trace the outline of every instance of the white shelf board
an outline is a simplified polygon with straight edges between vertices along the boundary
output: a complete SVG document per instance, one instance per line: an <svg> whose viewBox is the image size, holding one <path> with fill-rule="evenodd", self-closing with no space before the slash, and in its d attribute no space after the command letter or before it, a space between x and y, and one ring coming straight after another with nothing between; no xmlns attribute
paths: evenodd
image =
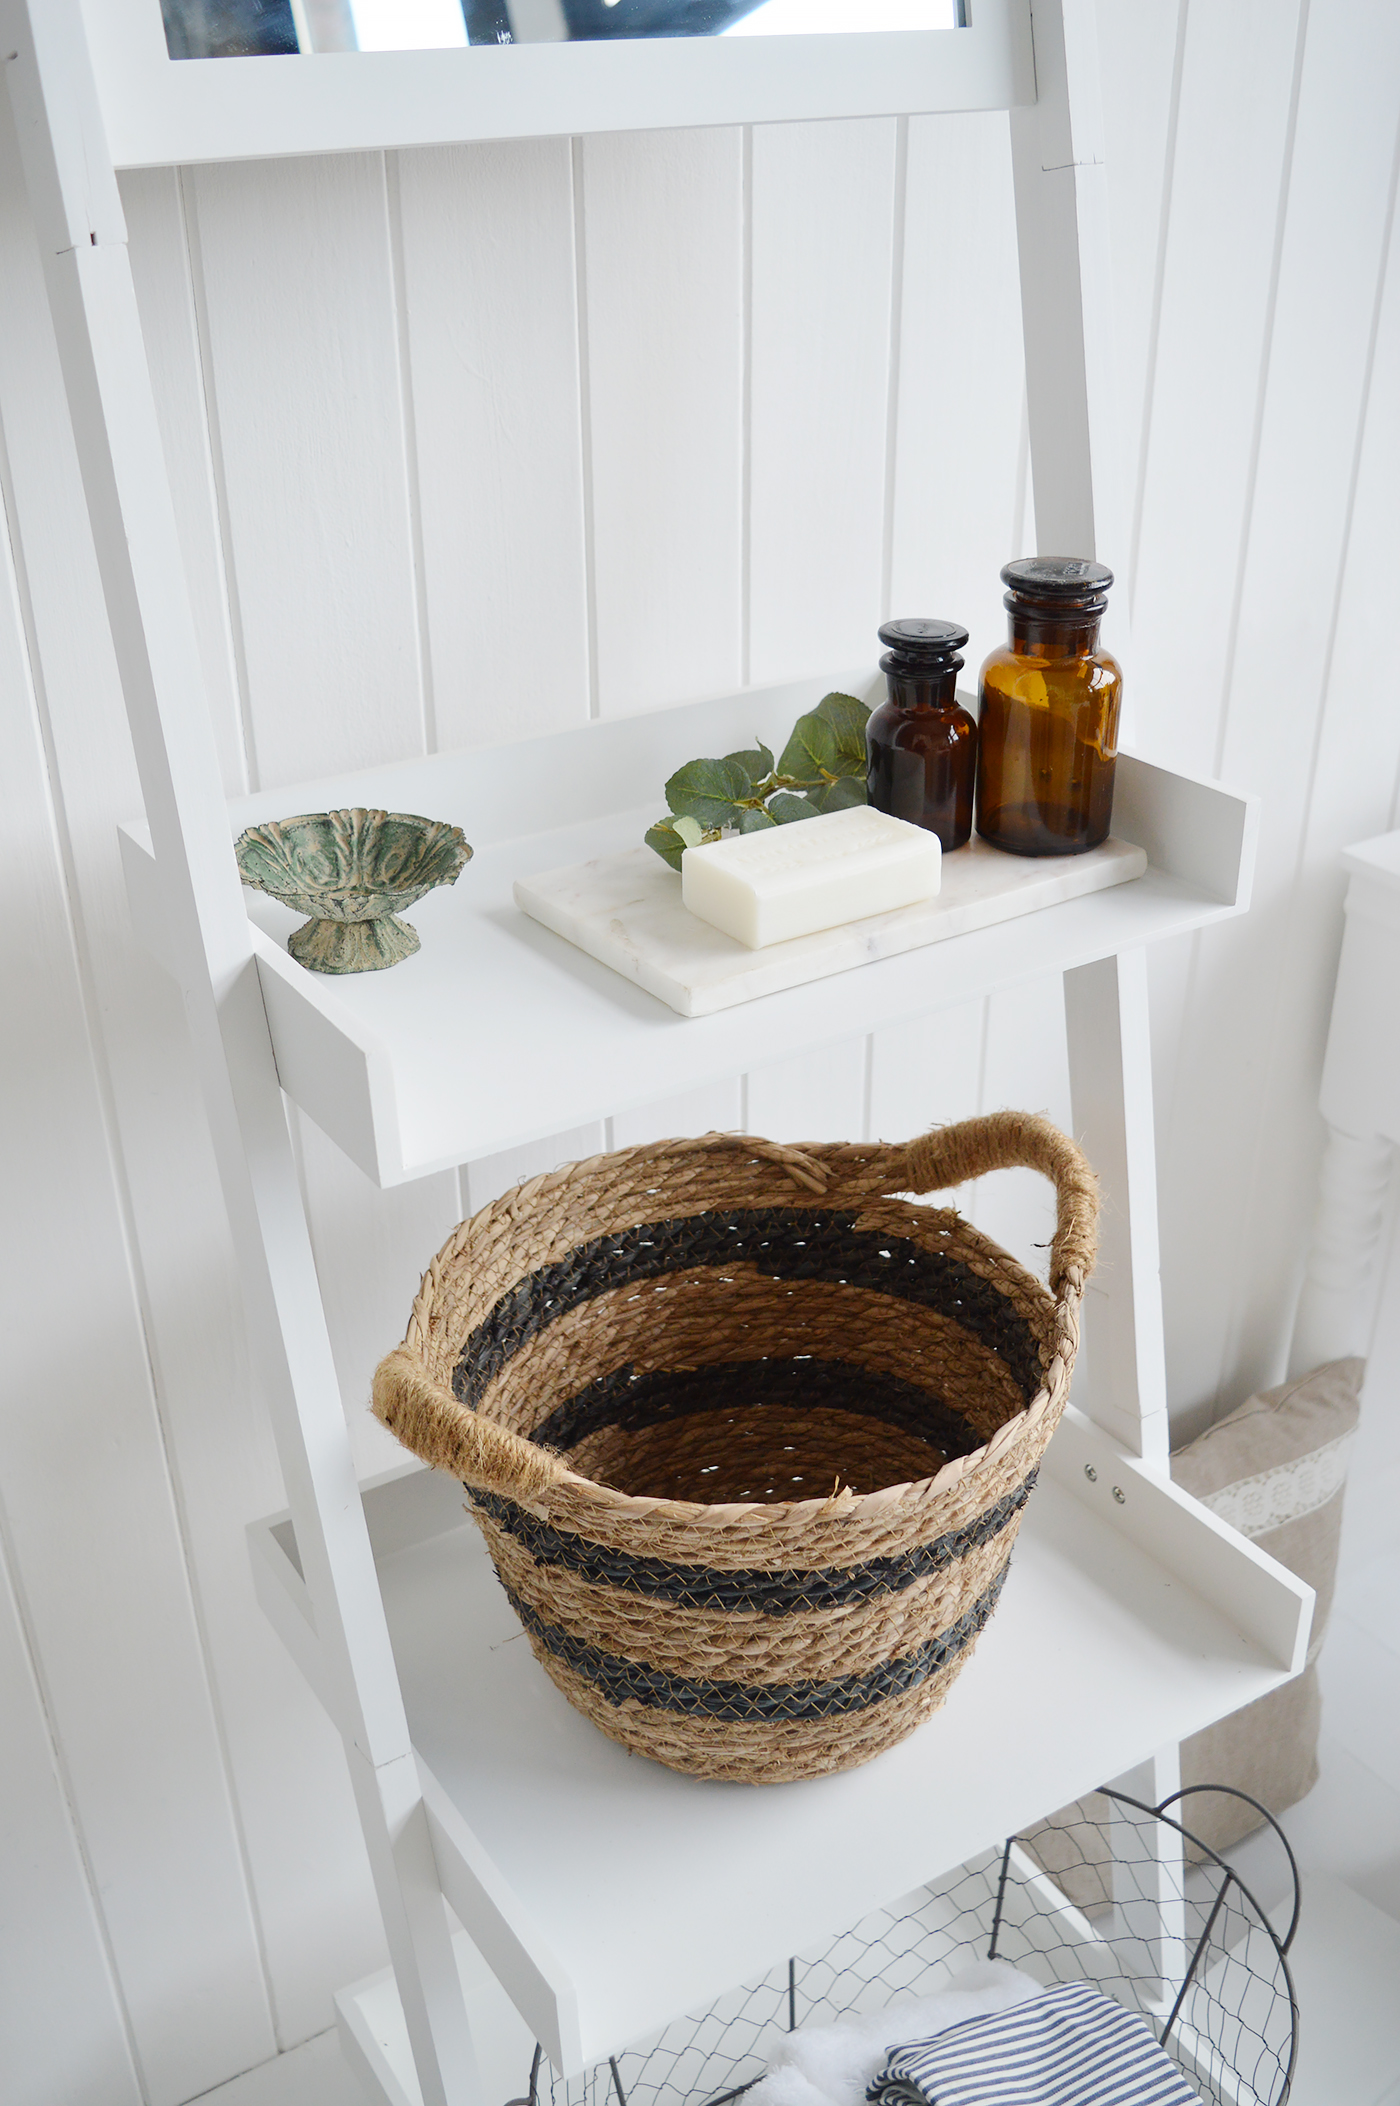
<svg viewBox="0 0 1400 2106"><path fill-rule="evenodd" d="M1313 1598L1307 1588L1073 1411L1056 1434L1022 1528L1002 1602L941 1712L902 1745L855 1772L786 1786L750 1787L685 1779L610 1742L570 1707L535 1662L451 1482L413 1468L366 1490L366 1508L445 1895L519 2012L560 2069L574 2072L884 1904L1278 1684L1302 1666ZM279 1516L250 1530L261 1600L313 1682L327 1694L288 1520Z"/></svg>
<svg viewBox="0 0 1400 2106"><path fill-rule="evenodd" d="M234 801L228 808L231 835L263 819L359 804L421 813L461 825L477 853L453 887L430 894L410 912L423 943L419 954L387 972L337 977L307 972L288 956L284 940L301 919L259 894L245 893L279 1076L287 1093L375 1182L387 1187L832 1041L1203 926L1247 905L1256 823L1254 800L1121 755L1113 831L1147 850L1150 868L1138 881L716 1014L686 1019L532 920L513 903L514 880L632 846L663 808L662 783L687 758L785 738L795 716L833 686L870 696L884 687L865 667L507 745L422 758ZM179 974L164 923L164 889L143 827L126 826L121 841L134 921L147 947Z"/></svg>

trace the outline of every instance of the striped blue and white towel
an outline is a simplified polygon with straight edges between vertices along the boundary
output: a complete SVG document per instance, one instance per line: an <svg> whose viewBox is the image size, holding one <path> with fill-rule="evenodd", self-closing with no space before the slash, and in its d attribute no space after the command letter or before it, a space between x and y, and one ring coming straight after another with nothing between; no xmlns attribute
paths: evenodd
<svg viewBox="0 0 1400 2106"><path fill-rule="evenodd" d="M1088 1984L1065 1984L991 2017L969 2019L929 2039L890 2048L884 2069L867 2094L875 2106L1202 2106L1199 2098L1151 2035L1145 2022Z"/></svg>

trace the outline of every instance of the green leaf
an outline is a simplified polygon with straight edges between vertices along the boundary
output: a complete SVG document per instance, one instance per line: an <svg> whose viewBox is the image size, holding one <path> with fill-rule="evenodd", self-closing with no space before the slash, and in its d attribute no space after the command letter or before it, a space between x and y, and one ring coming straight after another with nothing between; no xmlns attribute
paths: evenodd
<svg viewBox="0 0 1400 2106"><path fill-rule="evenodd" d="M774 772L774 758L772 753L760 740L755 749L736 752L725 757L723 765L727 768L737 767L743 770L749 786L748 794L756 793L758 786Z"/></svg>
<svg viewBox="0 0 1400 2106"><path fill-rule="evenodd" d="M830 783L841 777L864 776L866 765L865 726L870 711L855 698L835 691L822 699L817 708L799 718L777 766L779 774L802 786Z"/></svg>
<svg viewBox="0 0 1400 2106"><path fill-rule="evenodd" d="M665 785L666 798L672 814L692 816L706 829L738 824L738 805L751 794L750 776L736 757L724 760L704 759L692 761L676 772Z"/></svg>
<svg viewBox="0 0 1400 2106"><path fill-rule="evenodd" d="M828 813L866 804L868 800L866 779L862 776L843 775L831 784L826 784L810 793L811 803L822 813Z"/></svg>
<svg viewBox="0 0 1400 2106"><path fill-rule="evenodd" d="M840 749L857 760L860 773L865 771L865 728L871 711L856 698L838 691L833 691L824 697L814 713L831 724L836 733ZM854 769L843 772L858 772Z"/></svg>
<svg viewBox="0 0 1400 2106"><path fill-rule="evenodd" d="M678 816L660 820L647 830L643 840L671 867L679 873L683 853L687 847L699 845L707 836L697 820L687 816ZM717 838L717 830L712 830L709 838Z"/></svg>
<svg viewBox="0 0 1400 2106"><path fill-rule="evenodd" d="M870 712L855 698L834 691L798 721L776 768L771 750L762 742L719 759L695 759L676 771L664 786L670 816L655 823L645 834L646 843L677 871L686 847L717 839L723 828L750 834L865 802L865 725Z"/></svg>
<svg viewBox="0 0 1400 2106"><path fill-rule="evenodd" d="M838 772L834 766L838 756L835 736L829 724L812 712L799 718L778 762L778 774L796 786L815 786L825 781L829 773Z"/></svg>
<svg viewBox="0 0 1400 2106"><path fill-rule="evenodd" d="M816 806L805 796L788 791L779 791L769 801L768 810L777 824L789 824L816 816Z"/></svg>
<svg viewBox="0 0 1400 2106"><path fill-rule="evenodd" d="M670 820L661 820L649 827L644 836L645 844L651 848L675 871L680 872L682 854L686 844L676 833Z"/></svg>

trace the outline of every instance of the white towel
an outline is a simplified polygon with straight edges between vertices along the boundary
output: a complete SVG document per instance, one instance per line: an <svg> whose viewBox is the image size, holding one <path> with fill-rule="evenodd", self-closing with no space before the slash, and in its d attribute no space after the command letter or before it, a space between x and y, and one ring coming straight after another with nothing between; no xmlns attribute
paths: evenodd
<svg viewBox="0 0 1400 2106"><path fill-rule="evenodd" d="M1018 2106L1201 2106L1200 2100L1153 2037L1144 2021L1084 1982L1061 1985L1019 2008L972 2020L925 2040L894 2048L868 2096L878 2106L1005 2106L1013 2098Z"/></svg>
<svg viewBox="0 0 1400 2106"><path fill-rule="evenodd" d="M830 2025L802 2027L792 2032L772 2033L757 2046L769 2063L769 2073L747 2092L744 2106L864 2106L869 2086L879 2074L893 2045L902 2040L925 2040L942 2029L976 2017L1003 2011L1042 1993L1038 1983L1003 1961L991 1961L971 1966L955 1976L947 1990L929 1997L902 2001L873 2012L857 2013Z"/></svg>

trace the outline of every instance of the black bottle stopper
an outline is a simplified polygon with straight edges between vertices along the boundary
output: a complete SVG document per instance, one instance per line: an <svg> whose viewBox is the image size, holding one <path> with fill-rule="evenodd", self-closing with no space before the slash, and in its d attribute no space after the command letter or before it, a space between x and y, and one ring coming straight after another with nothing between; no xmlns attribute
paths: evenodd
<svg viewBox="0 0 1400 2106"><path fill-rule="evenodd" d="M1114 573L1106 566L1086 558L1036 557L1012 560L1003 567L999 576L1008 589L1004 603L1010 612L1024 607L1052 616L1061 611L1066 618L1083 618L1102 614L1106 608L1108 592L1114 581Z"/></svg>
<svg viewBox="0 0 1400 2106"><path fill-rule="evenodd" d="M878 629L879 640L887 647L887 655L880 660L882 672L907 675L927 675L960 670L964 662L959 654L969 641L969 632L953 623L930 618L907 618L887 622Z"/></svg>

